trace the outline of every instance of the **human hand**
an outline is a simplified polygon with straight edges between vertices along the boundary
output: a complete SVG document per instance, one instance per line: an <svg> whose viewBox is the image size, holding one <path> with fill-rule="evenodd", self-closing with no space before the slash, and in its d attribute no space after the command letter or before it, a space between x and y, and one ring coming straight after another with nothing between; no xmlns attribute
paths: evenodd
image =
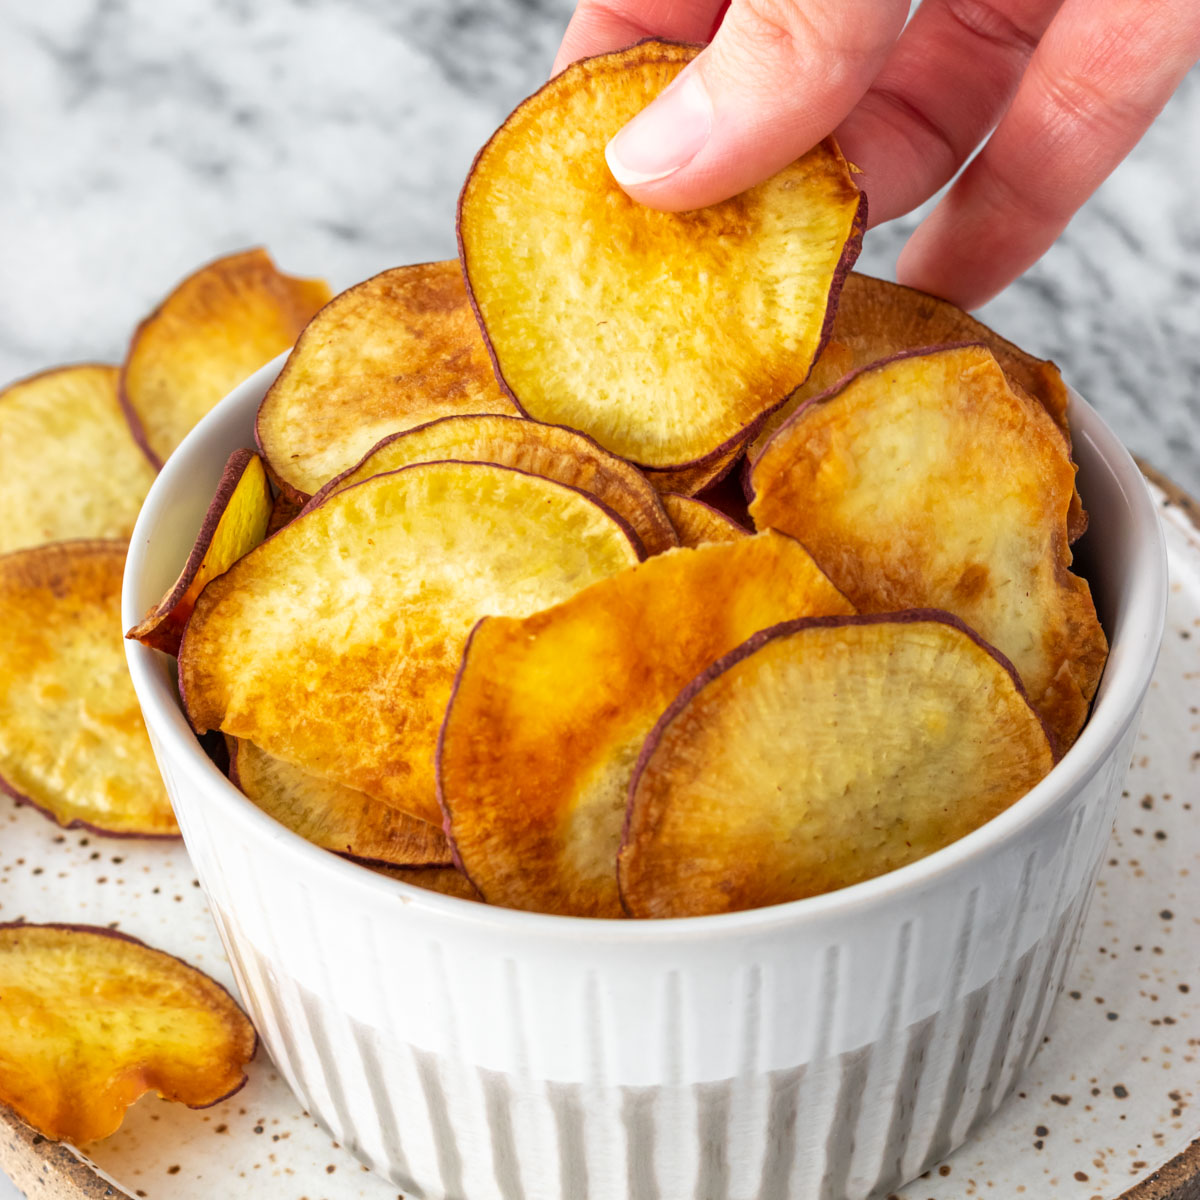
<svg viewBox="0 0 1200 1200"><path fill-rule="evenodd" d="M676 212L716 203L768 177L833 131L848 158L862 169L871 225L913 209L947 183L986 137L984 146L907 243L896 270L900 281L973 308L996 294L1047 250L1075 212L1139 140L1200 54L1200 6L1193 0L925 0L906 26L909 0L732 0L725 15L723 0L580 0L555 63L555 72L577 58L618 48L649 36L689 42L711 42L666 91L612 139L606 152L613 176L632 197L652 207Z"/></svg>

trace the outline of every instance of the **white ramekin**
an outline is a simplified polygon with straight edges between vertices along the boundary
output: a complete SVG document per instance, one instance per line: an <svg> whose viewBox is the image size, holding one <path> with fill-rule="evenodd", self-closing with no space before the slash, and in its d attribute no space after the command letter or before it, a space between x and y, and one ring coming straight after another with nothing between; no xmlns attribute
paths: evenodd
<svg viewBox="0 0 1200 1200"><path fill-rule="evenodd" d="M129 641L129 665L162 773L246 1004L273 1058L301 1101L341 1142L410 1195L455 1200L752 1200L855 1200L897 1186L952 1150L1000 1104L1037 1048L1079 931L1111 825L1164 626L1167 561L1155 509L1137 466L1093 410L1076 396L1071 408L1081 492L1091 517L1086 566L1112 648L1091 721L1061 763L1022 800L983 828L919 863L839 892L767 909L703 918L640 922L585 920L496 909L408 887L316 849L275 823L236 791L202 752L180 708L169 658ZM281 363L277 359L237 389L198 425L166 465L149 493L133 536L125 577L122 620L132 626L175 578L231 449L252 445L255 409Z"/></svg>

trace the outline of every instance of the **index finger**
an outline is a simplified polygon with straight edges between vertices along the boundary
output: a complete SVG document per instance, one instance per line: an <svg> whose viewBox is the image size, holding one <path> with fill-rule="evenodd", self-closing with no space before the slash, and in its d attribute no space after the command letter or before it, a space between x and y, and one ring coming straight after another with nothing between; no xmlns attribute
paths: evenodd
<svg viewBox="0 0 1200 1200"><path fill-rule="evenodd" d="M622 48L648 37L694 43L709 42L718 17L724 6L723 0L580 0L567 28L551 74L556 74L577 59Z"/></svg>

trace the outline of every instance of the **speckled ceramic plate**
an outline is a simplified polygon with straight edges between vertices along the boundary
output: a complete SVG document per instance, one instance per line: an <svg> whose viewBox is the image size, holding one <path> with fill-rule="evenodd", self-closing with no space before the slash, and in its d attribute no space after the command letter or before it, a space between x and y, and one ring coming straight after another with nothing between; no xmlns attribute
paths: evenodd
<svg viewBox="0 0 1200 1200"><path fill-rule="evenodd" d="M964 1200L978 1196L1051 1200L1200 1200L1200 981L1200 669L1200 506L1149 471L1161 500L1172 579L1167 638L1143 718L1141 735L1106 864L1074 964L1042 1049L1014 1096L978 1137L892 1200ZM395 1188L363 1169L305 1114L262 1053L243 1092L214 1108L196 1112L147 1097L131 1109L119 1134L79 1155L66 1146L47 1143L0 1109L0 1164L31 1197L147 1197L156 1200L393 1200ZM0 918L110 923L186 959L232 987L232 978L182 845L110 840L58 829L29 808L0 808Z"/></svg>

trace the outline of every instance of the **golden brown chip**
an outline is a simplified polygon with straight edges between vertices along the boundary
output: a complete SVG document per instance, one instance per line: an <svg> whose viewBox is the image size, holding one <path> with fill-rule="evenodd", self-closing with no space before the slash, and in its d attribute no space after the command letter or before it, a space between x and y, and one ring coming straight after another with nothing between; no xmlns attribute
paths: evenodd
<svg viewBox="0 0 1200 1200"><path fill-rule="evenodd" d="M217 259L180 283L159 308L141 323L131 342L121 376L121 398L133 433L155 466L160 466L194 425L233 388L260 367L291 346L310 319L331 297L325 281L292 277L279 273L267 252L260 248Z"/></svg>
<svg viewBox="0 0 1200 1200"><path fill-rule="evenodd" d="M246 1081L245 1066L253 1057L258 1043L253 1027L226 990L198 970L127 935L93 926L0 924L0 1098L45 1137L83 1143L111 1135L120 1127L126 1108L147 1091L195 1108L210 1106L239 1090Z"/></svg>
<svg viewBox="0 0 1200 1200"><path fill-rule="evenodd" d="M675 469L719 459L741 443L754 423L803 381L828 332L842 278L859 251L862 197L836 144L826 141L764 183L711 208L684 213L662 213L631 200L612 179L603 154L609 139L665 88L698 49L649 40L626 50L574 63L516 109L478 155L459 201L459 244L465 275L500 378L529 417L582 430L612 451L647 467ZM661 490L685 491L677 479Z"/></svg>
<svg viewBox="0 0 1200 1200"><path fill-rule="evenodd" d="M126 636L172 655L177 654L182 633L199 595L210 579L222 573L265 538L273 508L271 491L261 459L253 451L241 449L230 456L185 565L177 580L140 623L129 630Z"/></svg>
<svg viewBox="0 0 1200 1200"><path fill-rule="evenodd" d="M80 538L128 538L155 473L131 436L118 399L118 368L99 364L57 368L15 383L0 393L0 554L53 541Z"/></svg>
<svg viewBox="0 0 1200 1200"><path fill-rule="evenodd" d="M473 631L443 728L439 757L439 785L450 834L467 875L490 904L582 916L621 916L614 868L632 769L645 736L681 687L705 667L759 629L798 615L848 613L854 610L796 541L770 532L724 544L669 551L595 585L553 608L522 619L486 619Z"/></svg>
<svg viewBox="0 0 1200 1200"><path fill-rule="evenodd" d="M376 872L418 888L477 902L481 902L482 898L472 884L463 874L453 867L403 868L364 863Z"/></svg>
<svg viewBox="0 0 1200 1200"><path fill-rule="evenodd" d="M1042 406L1012 387L987 347L970 346L902 356L862 371L837 392L800 410L772 439L753 467L751 512L758 527L778 528L799 539L862 612L933 606L956 614L1013 661L1035 706L1065 750L1081 729L1108 650L1086 582L1071 573L1066 521L1074 488L1074 472L1064 440Z"/></svg>
<svg viewBox="0 0 1200 1200"><path fill-rule="evenodd" d="M251 742L230 738L230 780L257 806L293 832L321 848L373 863L418 868L453 867L449 844L440 827L412 817L358 791L312 775L259 749Z"/></svg>
<svg viewBox="0 0 1200 1200"><path fill-rule="evenodd" d="M845 887L910 863L960 838L1007 808L1050 770L1054 758L1044 730L1008 664L948 614L915 611L875 617L838 617L790 622L761 632L702 674L679 695L647 738L637 764L620 856L620 894L631 915L645 917L691 916L773 905Z"/></svg>
<svg viewBox="0 0 1200 1200"><path fill-rule="evenodd" d="M675 528L682 546L693 548L707 543L735 541L750 535L749 531L720 511L697 499L666 493L662 498L663 505Z"/></svg>
<svg viewBox="0 0 1200 1200"><path fill-rule="evenodd" d="M595 500L562 484L494 464L438 462L377 476L333 496L298 518L210 583L201 596L185 633L179 659L181 693L196 730L217 729L254 742L269 754L368 794L410 814L440 824L434 773L436 739L464 644L473 624L484 614L525 615L558 602L590 584L638 561L628 528Z"/></svg>
<svg viewBox="0 0 1200 1200"><path fill-rule="evenodd" d="M336 475L354 466L377 442L394 433L452 414L491 413L517 414L517 408L500 389L468 300L459 263L454 260L395 268L374 277L338 295L304 333L259 409L257 439L277 478L305 495L311 495Z"/></svg>
<svg viewBox="0 0 1200 1200"><path fill-rule="evenodd" d="M503 415L450 416L385 438L357 465L329 482L313 499L313 503L372 476L422 462L448 460L497 463L555 480L593 495L629 524L649 554L656 554L679 543L656 491L641 472L624 460L608 453L586 436L569 429Z"/></svg>
<svg viewBox="0 0 1200 1200"><path fill-rule="evenodd" d="M747 439L743 438L719 455L710 458L695 466L687 466L673 470L645 470L646 477L660 494L668 493L693 496L717 485L729 475L734 466L744 454Z"/></svg>
<svg viewBox="0 0 1200 1200"><path fill-rule="evenodd" d="M178 829L158 771L123 654L119 600L126 549L124 541L76 541L55 543L0 556L0 778L0 789L22 802L33 805L65 827L85 825L103 834L177 836Z"/></svg>

